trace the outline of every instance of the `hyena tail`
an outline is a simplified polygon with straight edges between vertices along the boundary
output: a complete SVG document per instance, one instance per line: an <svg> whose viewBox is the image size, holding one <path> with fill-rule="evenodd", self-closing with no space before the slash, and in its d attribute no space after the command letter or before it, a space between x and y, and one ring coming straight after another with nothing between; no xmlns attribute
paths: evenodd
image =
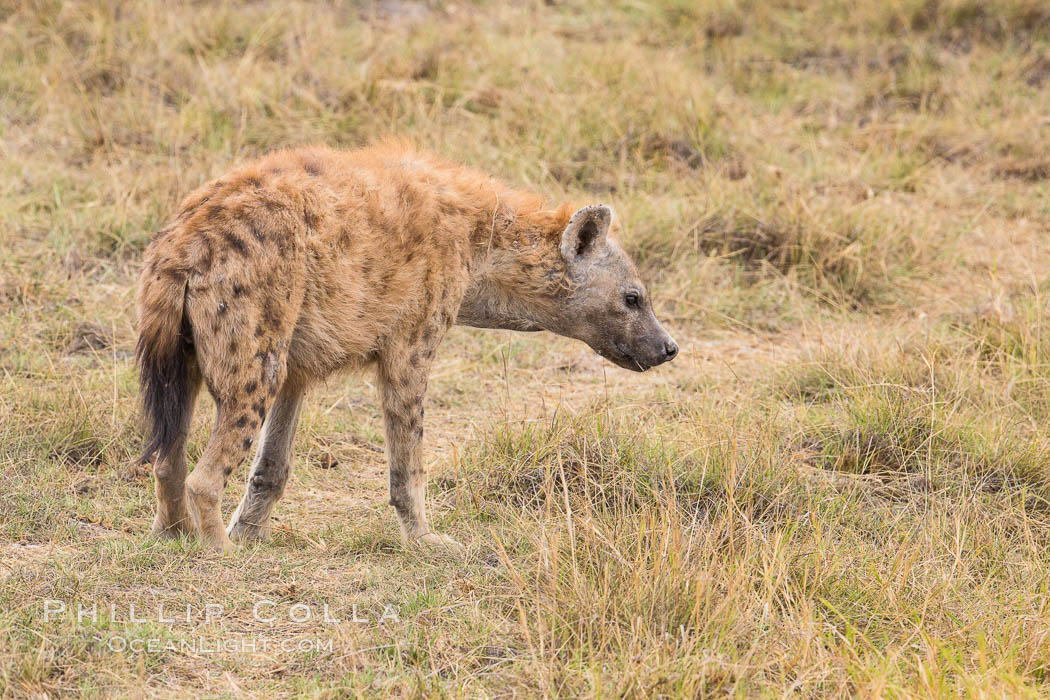
<svg viewBox="0 0 1050 700"><path fill-rule="evenodd" d="M150 433L149 441L141 458L141 462L150 462L155 455L158 461L166 457L181 440L193 396L190 373L194 352L191 329L185 314L186 280L178 275L147 275L143 279L138 300L140 325L136 356L139 369L143 406Z"/></svg>

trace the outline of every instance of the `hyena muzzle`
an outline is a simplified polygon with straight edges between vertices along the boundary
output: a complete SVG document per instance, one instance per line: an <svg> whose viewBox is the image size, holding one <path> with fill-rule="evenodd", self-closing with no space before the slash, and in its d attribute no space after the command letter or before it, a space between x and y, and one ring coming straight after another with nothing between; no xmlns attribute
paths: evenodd
<svg viewBox="0 0 1050 700"><path fill-rule="evenodd" d="M422 445L425 389L436 348L451 325L551 332L581 340L618 366L640 372L674 358L679 348L655 318L647 291L631 261L609 233L612 211L604 206L546 208L537 196L508 188L482 174L395 142L352 151L311 148L277 152L233 171L187 197L175 218L156 234L146 253L138 295L140 326L137 356L151 437L143 459L154 463L157 512L152 532L160 536L196 533L213 548L227 549L233 540L261 539L268 534L270 514L288 479L292 443L304 394L312 384L340 370L374 367L384 417L390 493L406 543L459 548L455 541L431 531L425 514ZM194 404L203 383L217 405L215 428L198 464L187 477L185 447ZM227 528L221 519L220 499L227 480L255 445L256 451L245 493Z"/></svg>

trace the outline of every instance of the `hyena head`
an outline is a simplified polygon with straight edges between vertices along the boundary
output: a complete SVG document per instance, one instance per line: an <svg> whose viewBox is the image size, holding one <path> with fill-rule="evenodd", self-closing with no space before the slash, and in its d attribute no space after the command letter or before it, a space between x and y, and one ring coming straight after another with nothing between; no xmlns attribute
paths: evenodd
<svg viewBox="0 0 1050 700"><path fill-rule="evenodd" d="M560 236L559 254L565 266L566 283L558 301L541 324L548 330L583 341L599 354L623 368L641 372L673 359L679 347L656 319L648 293L634 265L617 241L608 236L613 213L608 206L585 206L575 213Z"/></svg>

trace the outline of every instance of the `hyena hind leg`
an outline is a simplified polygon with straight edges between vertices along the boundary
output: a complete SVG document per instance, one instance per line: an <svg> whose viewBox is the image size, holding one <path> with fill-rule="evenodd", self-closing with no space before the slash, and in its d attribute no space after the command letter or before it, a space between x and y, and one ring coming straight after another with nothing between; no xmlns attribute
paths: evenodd
<svg viewBox="0 0 1050 700"><path fill-rule="evenodd" d="M214 549L226 551L234 547L227 535L220 508L221 498L230 474L243 462L253 444L268 409L283 380L283 358L275 358L277 368L270 389L255 379L248 379L242 391L216 396L217 416L216 427L200 460L186 481L186 490L188 510L204 543ZM243 372L238 379L244 380Z"/></svg>
<svg viewBox="0 0 1050 700"><path fill-rule="evenodd" d="M259 447L254 460L243 498L230 520L226 533L234 541L261 541L268 537L270 530L270 517L276 501L282 496L291 468L291 453L304 393L303 388L288 380L279 393L264 422Z"/></svg>
<svg viewBox="0 0 1050 700"><path fill-rule="evenodd" d="M179 439L166 454L158 456L154 464L155 491L157 500L157 510L152 528L152 534L157 537L168 538L184 534L188 535L193 533L193 526L187 508L185 494L185 484L187 471L186 452L186 445L194 407L201 384L201 376L195 362L191 362L188 370L187 385L188 395L187 404L189 408L182 417L182 421Z"/></svg>

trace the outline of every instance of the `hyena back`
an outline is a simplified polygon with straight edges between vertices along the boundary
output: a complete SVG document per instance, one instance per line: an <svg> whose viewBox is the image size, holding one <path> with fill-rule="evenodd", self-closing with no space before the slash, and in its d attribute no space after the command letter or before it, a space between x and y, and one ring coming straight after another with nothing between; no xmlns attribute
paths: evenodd
<svg viewBox="0 0 1050 700"><path fill-rule="evenodd" d="M579 339L619 366L641 371L674 357L678 348L657 321L634 266L608 232L612 212L605 206L545 208L535 195L507 188L486 176L398 143L390 142L350 152L316 148L281 151L244 166L189 195L172 222L157 233L147 251L138 296L140 331L137 353L146 411L153 432L144 457L154 461L158 504L154 534L196 533L213 548L228 549L232 541L265 538L271 511L289 476L291 447L304 393L311 384L339 370L374 367L384 416L391 504L396 508L405 542L458 548L455 542L430 530L425 512L422 444L425 389L437 346L452 324L531 331L546 330ZM185 445L194 404L202 382L218 405L215 429L194 471L187 477ZM244 496L227 529L220 518L220 498L228 477L244 460L258 437L259 442Z"/></svg>

